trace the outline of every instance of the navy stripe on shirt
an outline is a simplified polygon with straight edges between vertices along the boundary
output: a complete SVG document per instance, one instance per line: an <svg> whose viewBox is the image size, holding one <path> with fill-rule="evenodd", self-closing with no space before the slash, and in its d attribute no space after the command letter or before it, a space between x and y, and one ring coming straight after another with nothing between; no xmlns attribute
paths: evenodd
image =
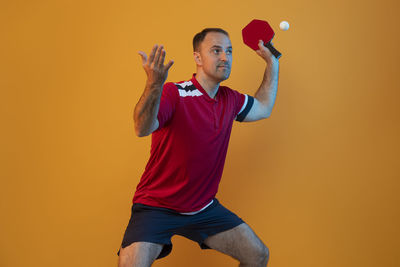
<svg viewBox="0 0 400 267"><path fill-rule="evenodd" d="M242 122L245 118L251 109L254 103L254 97L250 96L251 95L246 95L248 99L248 100L244 109L237 115L236 120L237 121Z"/></svg>

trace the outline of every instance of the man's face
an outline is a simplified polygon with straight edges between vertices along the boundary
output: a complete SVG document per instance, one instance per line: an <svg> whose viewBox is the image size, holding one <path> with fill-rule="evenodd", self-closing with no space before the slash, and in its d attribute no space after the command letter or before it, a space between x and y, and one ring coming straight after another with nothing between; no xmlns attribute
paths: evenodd
<svg viewBox="0 0 400 267"><path fill-rule="evenodd" d="M200 45L200 59L197 63L198 67L201 67L204 73L215 81L220 82L227 79L230 75L232 62L232 46L229 37L222 33L216 32L209 32L206 36L203 41Z"/></svg>

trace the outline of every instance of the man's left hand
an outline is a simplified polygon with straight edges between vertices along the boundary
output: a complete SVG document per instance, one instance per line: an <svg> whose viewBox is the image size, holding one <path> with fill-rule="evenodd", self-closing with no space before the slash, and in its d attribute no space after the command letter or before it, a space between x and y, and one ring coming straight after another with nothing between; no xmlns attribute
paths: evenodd
<svg viewBox="0 0 400 267"><path fill-rule="evenodd" d="M258 47L259 45L259 49L255 52L261 57L269 64L279 64L279 62L277 58L273 55L267 47L265 47L262 40L259 40Z"/></svg>

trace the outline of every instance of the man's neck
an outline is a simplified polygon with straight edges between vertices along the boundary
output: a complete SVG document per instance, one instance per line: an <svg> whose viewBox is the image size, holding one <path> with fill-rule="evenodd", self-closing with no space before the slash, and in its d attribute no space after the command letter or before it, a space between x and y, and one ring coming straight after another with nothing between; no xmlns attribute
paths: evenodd
<svg viewBox="0 0 400 267"><path fill-rule="evenodd" d="M220 82L218 82L214 81L207 76L201 71L198 71L195 77L196 77L196 79L203 88L208 94L211 98L214 98L217 93L219 88Z"/></svg>

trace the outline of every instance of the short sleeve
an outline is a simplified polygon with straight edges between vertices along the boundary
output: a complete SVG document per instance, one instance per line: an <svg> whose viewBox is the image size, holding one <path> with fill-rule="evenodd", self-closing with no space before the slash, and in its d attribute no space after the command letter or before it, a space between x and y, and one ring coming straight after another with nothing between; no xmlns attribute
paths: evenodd
<svg viewBox="0 0 400 267"><path fill-rule="evenodd" d="M159 110L157 116L158 122L159 120L159 125L158 129L160 129L170 121L175 111L175 108L179 99L178 91L177 88L174 83L170 82L171 83L166 83L164 84L160 102Z"/></svg>
<svg viewBox="0 0 400 267"><path fill-rule="evenodd" d="M236 107L237 108L235 112L236 115L235 120L241 122L243 121L250 110L254 103L254 99L252 96L245 94L240 93L236 91L235 91L236 103L238 103Z"/></svg>

